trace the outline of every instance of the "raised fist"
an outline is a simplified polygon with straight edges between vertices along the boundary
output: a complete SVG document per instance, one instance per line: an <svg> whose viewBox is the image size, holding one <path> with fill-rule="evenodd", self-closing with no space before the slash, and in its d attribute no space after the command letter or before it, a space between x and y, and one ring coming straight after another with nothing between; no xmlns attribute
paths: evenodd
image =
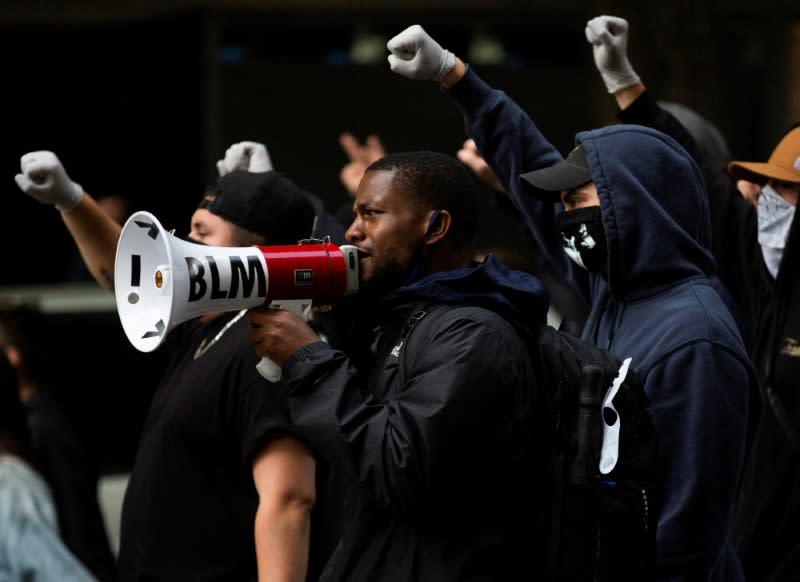
<svg viewBox="0 0 800 582"><path fill-rule="evenodd" d="M388 41L387 47L392 53L388 58L392 71L415 80L433 80L442 81L455 65L455 55L444 49L424 31L420 25L412 25Z"/></svg>
<svg viewBox="0 0 800 582"><path fill-rule="evenodd" d="M627 51L628 22L624 18L602 15L588 21L585 30L586 39L593 47L594 60L609 93L613 94L638 83L640 79L628 60Z"/></svg>
<svg viewBox="0 0 800 582"><path fill-rule="evenodd" d="M62 212L68 212L75 208L82 200L84 195L83 188L69 178L57 156L49 151L35 151L23 155L21 159L21 173L15 176L15 180L20 189L27 194L42 203L53 205Z"/></svg>
<svg viewBox="0 0 800 582"><path fill-rule="evenodd" d="M233 144L227 149L223 160L217 162L218 175L223 176L235 170L243 170L251 172L267 172L273 169L273 166L265 145L257 142L248 141L244 141Z"/></svg>

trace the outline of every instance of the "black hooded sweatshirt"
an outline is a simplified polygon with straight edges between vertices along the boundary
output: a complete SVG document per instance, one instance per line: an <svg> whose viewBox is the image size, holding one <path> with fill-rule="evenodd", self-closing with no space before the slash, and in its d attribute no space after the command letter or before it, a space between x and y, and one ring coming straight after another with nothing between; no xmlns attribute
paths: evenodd
<svg viewBox="0 0 800 582"><path fill-rule="evenodd" d="M800 469L800 391L796 385L800 373L800 271L798 260L800 252L800 220L793 221L777 277L773 279L764 263L757 236L756 211L738 192L732 179L701 150L683 126L671 115L659 107L647 91L618 115L623 122L647 125L668 133L681 143L700 164L707 185L713 237L712 249L717 260L719 275L742 309L749 332L748 350L759 377L762 395L761 414L755 417L755 435L749 452L739 497L734 533L734 540L747 580L776 581L796 579L800 572Z"/></svg>
<svg viewBox="0 0 800 582"><path fill-rule="evenodd" d="M669 136L644 126L622 125L578 133L575 141L584 145L592 179L597 189L608 251L605 275L581 273L564 252L556 218L562 206L520 184L519 174L558 163L562 158L525 113L501 91L493 90L470 69L448 92L464 112L466 130L497 175L554 270L585 294L592 308L581 337L623 359L629 357L648 394L665 472L664 497L658 524L658 559L656 577L658 581L699 580L730 582L744 579L730 539L736 492L744 456L749 394L757 382L734 321L707 277L715 271L710 249L710 219L702 175L688 153Z"/></svg>

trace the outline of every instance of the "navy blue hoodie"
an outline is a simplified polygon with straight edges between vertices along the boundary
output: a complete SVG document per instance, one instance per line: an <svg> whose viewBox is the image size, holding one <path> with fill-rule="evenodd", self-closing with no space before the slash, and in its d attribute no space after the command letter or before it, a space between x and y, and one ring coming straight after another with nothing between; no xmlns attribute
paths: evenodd
<svg viewBox="0 0 800 582"><path fill-rule="evenodd" d="M583 292L592 306L582 337L622 358L630 357L652 403L651 409L665 469L664 500L658 530L658 580L689 580L742 581L741 568L729 542L733 508L744 453L749 391L756 381L732 316L707 280L716 267L710 252L709 214L701 174L685 150L665 134L639 126L614 126L578 134L575 141L584 144L593 181L597 188L608 246L607 277L578 271L563 251L555 219L562 206L534 194L519 182L520 173L555 164L563 159L522 110L501 91L492 90L470 70L449 92L464 111L467 131L500 179L554 269Z"/></svg>
<svg viewBox="0 0 800 582"><path fill-rule="evenodd" d="M540 281L529 275L512 271L491 256L477 267L432 274L395 292L382 306L375 335L376 365L368 376L359 374L346 355L321 342L307 345L290 356L282 370L290 389L290 414L300 436L350 478L351 488L343 537L320 580L329 581L364 580L433 582L533 580L542 561L532 558L543 545L544 528L538 527L544 495L536 492L544 486L537 460L545 457L547 438L537 438L542 424L533 421L541 397L526 343L517 333L509 319L543 325L548 299ZM407 334L402 333L409 316L435 304L466 302L469 306L452 306Z"/></svg>

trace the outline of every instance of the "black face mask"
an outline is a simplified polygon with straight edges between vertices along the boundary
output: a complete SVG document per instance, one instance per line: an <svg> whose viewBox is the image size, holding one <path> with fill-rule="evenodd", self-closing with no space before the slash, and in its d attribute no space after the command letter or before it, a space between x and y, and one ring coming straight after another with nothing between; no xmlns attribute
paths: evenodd
<svg viewBox="0 0 800 582"><path fill-rule="evenodd" d="M605 270L607 259L607 247L600 206L591 206L561 213L557 218L557 225L562 234L564 249L574 262L591 273L600 273Z"/></svg>

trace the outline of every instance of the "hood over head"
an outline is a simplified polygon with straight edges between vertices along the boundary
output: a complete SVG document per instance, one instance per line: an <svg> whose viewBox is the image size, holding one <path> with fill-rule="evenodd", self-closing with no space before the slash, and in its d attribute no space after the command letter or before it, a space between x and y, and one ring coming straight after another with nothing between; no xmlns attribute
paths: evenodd
<svg viewBox="0 0 800 582"><path fill-rule="evenodd" d="M657 130L635 125L616 125L577 134L576 141L584 146L593 182L598 191L608 248L607 282L612 295L618 298L635 299L649 296L682 280L712 273L716 267L710 251L710 216L704 183L699 169L688 153L673 139Z"/></svg>

